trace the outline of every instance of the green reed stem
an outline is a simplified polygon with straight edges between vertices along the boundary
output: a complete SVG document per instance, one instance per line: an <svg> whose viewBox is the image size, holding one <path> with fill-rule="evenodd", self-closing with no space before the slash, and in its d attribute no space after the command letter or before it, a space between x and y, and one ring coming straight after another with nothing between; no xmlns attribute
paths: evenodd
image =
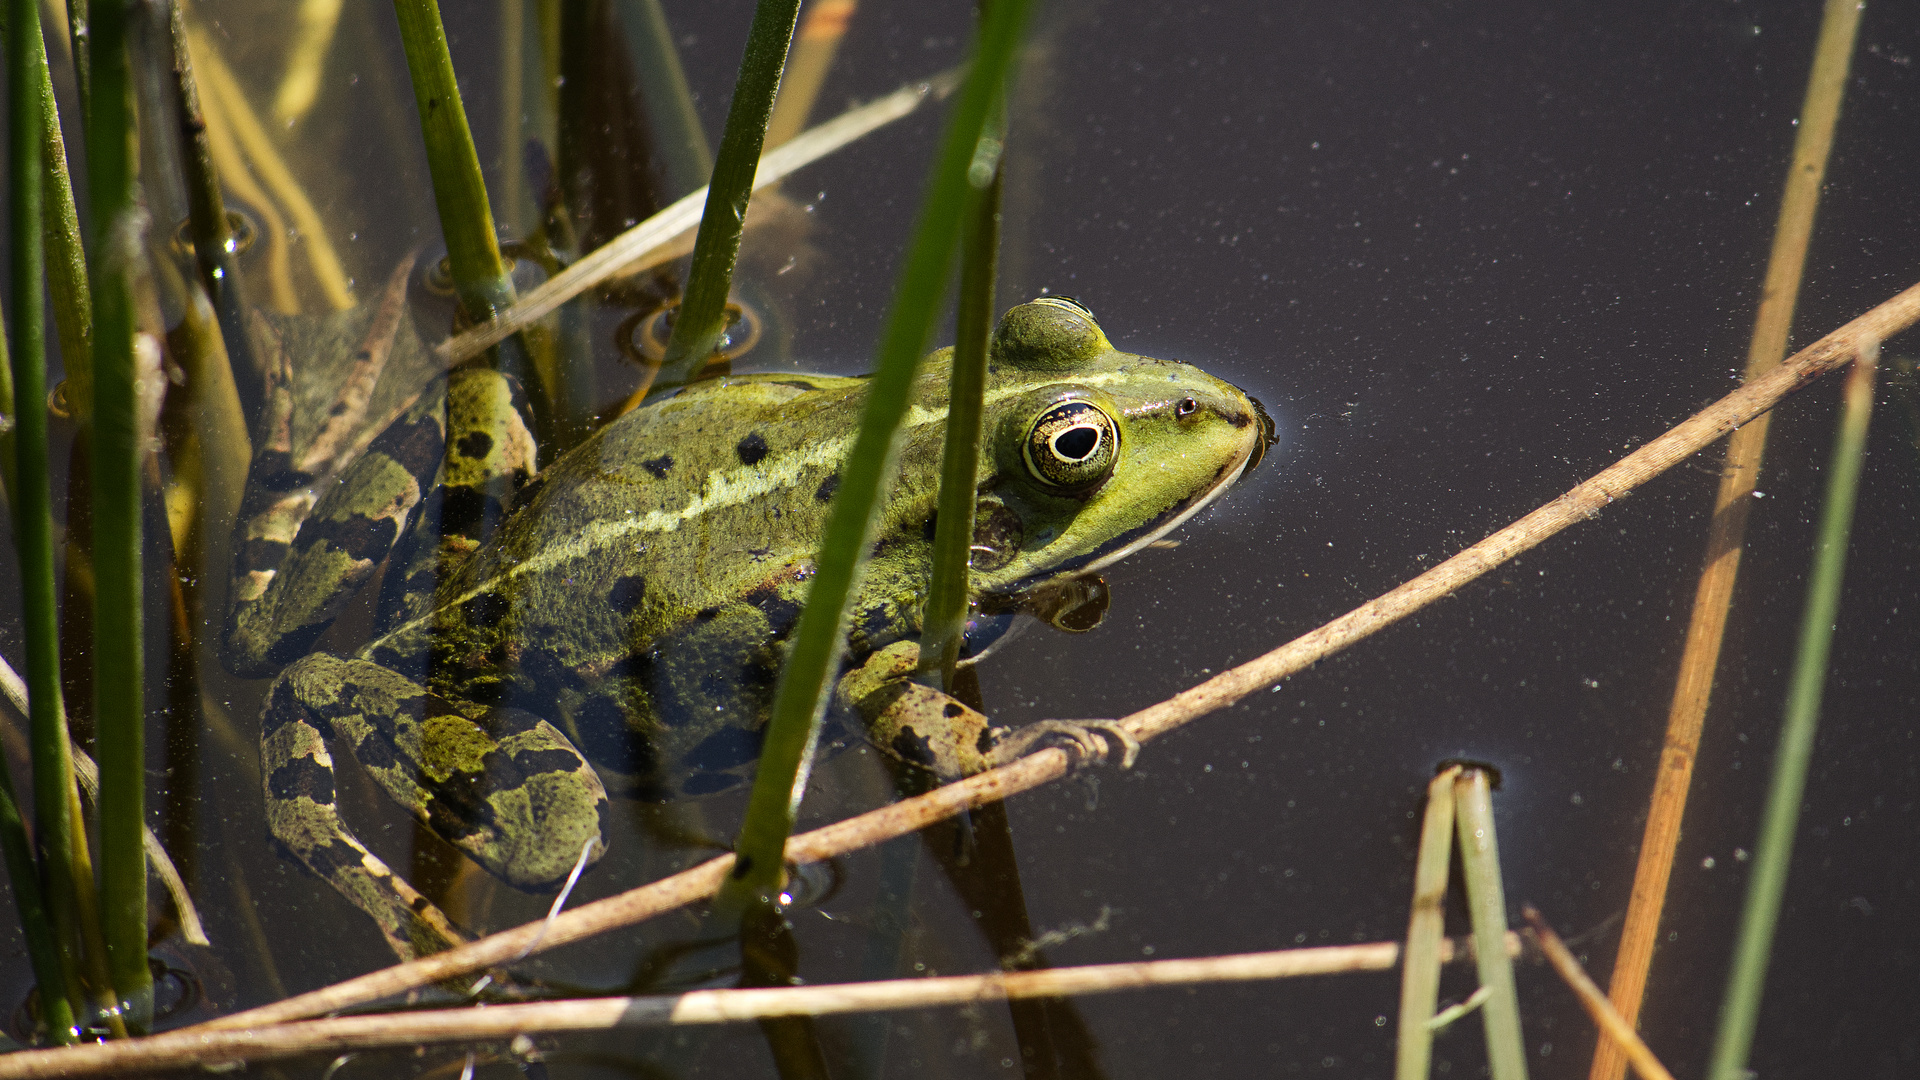
<svg viewBox="0 0 1920 1080"><path fill-rule="evenodd" d="M1527 1072L1514 976L1505 943L1508 924L1495 835L1488 774L1484 769L1469 767L1455 781L1457 828L1475 945L1475 953L1480 982L1489 992L1482 1008L1491 1080L1525 1080Z"/></svg>
<svg viewBox="0 0 1920 1080"><path fill-rule="evenodd" d="M973 534L988 349L995 319L995 284L1003 176L1000 166L1001 124L995 123L982 137L970 170L970 179L985 178L985 185L975 188L968 199L961 263L956 338L950 381L948 418L944 435L941 481L918 669L919 678L949 690L964 637L968 609L968 578ZM982 150L991 160L981 161Z"/></svg>
<svg viewBox="0 0 1920 1080"><path fill-rule="evenodd" d="M420 119L438 212L448 250L453 284L467 317L474 322L486 322L511 305L516 295L503 265L484 179L461 99L441 17L436 0L396 0L394 4Z"/></svg>
<svg viewBox="0 0 1920 1080"><path fill-rule="evenodd" d="M654 137L655 145L666 166L671 198L677 199L705 185L714 169L713 155L701 125L660 0L631 0L614 5L641 91L649 129Z"/></svg>
<svg viewBox="0 0 1920 1080"><path fill-rule="evenodd" d="M800 0L758 0L714 167L683 297L654 387L658 390L686 384L713 354L727 326L726 304L760 155L799 12Z"/></svg>
<svg viewBox="0 0 1920 1080"><path fill-rule="evenodd" d="M1394 1073L1396 1080L1429 1080L1434 1027L1431 1023L1437 1003L1441 969L1440 945L1444 935L1444 910L1451 860L1451 842L1455 825L1455 781L1462 769L1456 764L1443 770L1430 782L1415 871L1407 940L1402 958L1403 977Z"/></svg>
<svg viewBox="0 0 1920 1080"><path fill-rule="evenodd" d="M72 784L63 717L59 708L58 637L52 550L51 486L45 400L43 235L40 229L42 182L40 127L44 100L38 92L34 58L41 39L37 0L10 0L8 7L7 74L8 85L10 277L13 317L4 413L15 425L7 437L6 481L20 567L39 837L45 847L48 883L65 883L71 895L71 873L66 861L72 826L57 776ZM56 1043L72 1043L77 1037L69 970L51 920L46 897L7 765L0 759L0 842L38 985L46 1027ZM41 46L39 68L46 68Z"/></svg>
<svg viewBox="0 0 1920 1080"><path fill-rule="evenodd" d="M940 313L953 253L960 234L970 188L968 172L993 105L1005 84L1032 0L994 2L982 26L976 54L953 107L880 342L878 360L854 445L844 465L816 562L816 570L778 686L746 817L736 845L736 867L722 890L719 903L743 908L772 896L782 881L784 846L804 784L804 771L842 651L845 621L894 465L897 429L909 403L920 360Z"/></svg>
<svg viewBox="0 0 1920 1080"><path fill-rule="evenodd" d="M147 878L142 829L145 814L142 523L142 443L134 347L133 273L141 252L141 224L134 200L135 135L127 52L130 6L127 0L110 0L92 11L92 112L87 138L90 206L96 230L93 243L94 369L92 468L95 590L94 700L101 783L99 806L100 908L112 982L133 1026L144 1028L151 1018L152 990L147 947Z"/></svg>
<svg viewBox="0 0 1920 1080"><path fill-rule="evenodd" d="M1781 733L1708 1075L1709 1080L1743 1080L1754 1035L1819 718L1858 487L1864 459L1878 356L1877 342L1857 356L1843 391L1843 409L1834 444L1828 482Z"/></svg>
<svg viewBox="0 0 1920 1080"><path fill-rule="evenodd" d="M241 388L243 402L257 409L265 395L246 329L243 288L236 250L192 66L181 2L168 3L174 86L186 152L184 158L188 200L189 227L201 284L214 309L235 385Z"/></svg>
<svg viewBox="0 0 1920 1080"><path fill-rule="evenodd" d="M35 36L27 43L32 50L31 73L35 80L34 92L41 98L39 121L41 133L43 188L42 227L47 257L45 261L55 326L65 373L67 407L76 418L85 421L92 394L91 363L92 333L91 292L87 275L87 265L58 110L43 37Z"/></svg>

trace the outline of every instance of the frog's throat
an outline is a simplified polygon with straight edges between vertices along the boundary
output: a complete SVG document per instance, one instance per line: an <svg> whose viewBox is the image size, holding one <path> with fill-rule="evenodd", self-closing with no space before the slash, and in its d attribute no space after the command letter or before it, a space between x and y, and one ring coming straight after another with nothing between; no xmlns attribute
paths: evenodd
<svg viewBox="0 0 1920 1080"><path fill-rule="evenodd" d="M1110 551L1095 555L1088 562L1067 565L1046 577L1021 582L1017 587L1006 591L1010 595L1018 595L1046 585L1099 572L1170 533L1209 505L1244 475L1250 464L1257 460L1256 452L1263 444L1254 442L1241 452L1238 460L1209 487L1191 498L1185 506L1159 524Z"/></svg>

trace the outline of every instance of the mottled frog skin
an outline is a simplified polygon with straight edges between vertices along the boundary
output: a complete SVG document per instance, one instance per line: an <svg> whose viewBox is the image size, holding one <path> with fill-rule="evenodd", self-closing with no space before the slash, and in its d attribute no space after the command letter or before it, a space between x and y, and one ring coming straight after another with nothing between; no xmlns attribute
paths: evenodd
<svg viewBox="0 0 1920 1080"><path fill-rule="evenodd" d="M704 795L750 779L785 644L807 593L814 555L865 398L866 379L762 374L709 380L618 418L537 475L533 443L513 381L485 369L461 369L429 388L368 447L305 500L255 491L224 644L229 665L242 674L277 674L262 715L270 831L299 858L372 916L401 955L444 947L459 931L355 839L336 808L332 753L345 747L396 800L503 880L528 889L554 888L602 832L608 791L648 800ZM1130 553L1184 521L1259 460L1272 429L1255 401L1194 367L1115 351L1084 307L1060 297L1013 308L996 328L990 361L970 586L977 613L1011 612ZM909 685L929 564L950 360L946 349L925 361L899 446L898 472L854 606L837 715L863 725L880 750L948 778L978 771L1022 753L1040 733L1008 732L940 693ZM384 560L388 564L373 638L349 657L311 651L316 638ZM256 479L284 463L255 464Z"/></svg>

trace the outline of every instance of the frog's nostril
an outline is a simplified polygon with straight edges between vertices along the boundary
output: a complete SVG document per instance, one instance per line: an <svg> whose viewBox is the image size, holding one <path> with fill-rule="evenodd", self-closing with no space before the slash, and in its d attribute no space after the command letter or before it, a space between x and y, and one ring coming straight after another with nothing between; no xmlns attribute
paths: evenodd
<svg viewBox="0 0 1920 1080"><path fill-rule="evenodd" d="M1183 418L1191 415L1198 410L1199 404L1192 396L1184 398L1175 405L1175 416Z"/></svg>

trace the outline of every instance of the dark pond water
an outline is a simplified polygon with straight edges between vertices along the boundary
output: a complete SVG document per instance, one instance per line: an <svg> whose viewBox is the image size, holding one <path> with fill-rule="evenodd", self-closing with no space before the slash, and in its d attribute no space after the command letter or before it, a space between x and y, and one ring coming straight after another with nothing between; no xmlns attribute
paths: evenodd
<svg viewBox="0 0 1920 1080"><path fill-rule="evenodd" d="M1107 575L1115 597L1105 625L1080 637L1034 629L981 667L985 700L999 722L1123 715L1318 626L1525 513L1732 388L1746 347L1819 16L1818 4L1710 1L1677 5L1045 4L1012 106L1001 305L1049 291L1079 297L1122 349L1196 363L1263 400L1281 437L1261 468L1164 550L1143 552ZM1056 966L1394 938L1404 931L1422 789L1436 762L1465 755L1500 767L1496 812L1510 904L1537 904L1604 980L1619 935L1719 465L1718 447L1452 598L1289 681L1150 745L1135 770L1020 796L1007 809L1026 915L1034 932L1086 929L1046 952ZM1920 1068L1920 867L1915 478L1920 475L1920 396L1883 383L1812 774L1753 1065L1759 1075L1904 1076ZM1704 1071L1776 734L1839 390L1829 381L1778 410L1642 1026L1677 1075ZM1084 998L1051 1014L1068 1075L1390 1075L1398 979L1385 975ZM765 362L851 374L867 366L940 121L931 111L871 137L787 183L808 228L756 243L743 272L775 323ZM1889 4L1866 10L1793 337L1801 345L1920 279L1919 32ZM217 947L199 960L226 1006L255 1004L383 964L386 952L360 916L264 843L258 798L232 762L242 743L202 740L193 872ZM318 199L351 274L369 284L437 229L390 15L352 10L291 161L331 185ZM966 7L870 3L859 10L817 116L953 65L968 32ZM1021 1050L1003 1006L894 1015L887 1075L1015 1075ZM886 866L870 852L842 861L839 892L794 916L803 979L860 978ZM903 973L990 971L996 955L963 897L922 853L901 958ZM454 57L495 188L521 163L501 145L495 5L449 4ZM716 138L751 5L668 5L703 120ZM1547 968L1523 965L1518 984L1533 1075L1584 1077L1595 1037L1585 1016ZM871 755L847 754L821 771L803 823L824 823L889 797ZM638 938L559 953L538 974L607 986L684 925L669 920ZM764 1038L744 1025L715 1032L673 1067L705 1075L772 1075ZM584 893L605 896L702 854L647 855L636 812ZM262 14L207 4L235 61L264 89L276 75ZM572 1075L628 1074L657 1047L627 1038L563 1041ZM1439 1076L1484 1074L1477 1021L1439 1037ZM340 1074L459 1073L459 1054L357 1060ZM536 915L544 899L481 889L474 919L498 928ZM405 865L410 825L366 795L370 842ZM215 679L237 731L250 732L260 686ZM740 805L723 797L697 809L723 835ZM851 1044L855 1024L822 1023L829 1049ZM1453 972L1442 995L1465 996L1470 977ZM6 961L12 1003L25 962ZM604 347L607 386L625 370ZM1004 876L974 887L1008 896Z"/></svg>

